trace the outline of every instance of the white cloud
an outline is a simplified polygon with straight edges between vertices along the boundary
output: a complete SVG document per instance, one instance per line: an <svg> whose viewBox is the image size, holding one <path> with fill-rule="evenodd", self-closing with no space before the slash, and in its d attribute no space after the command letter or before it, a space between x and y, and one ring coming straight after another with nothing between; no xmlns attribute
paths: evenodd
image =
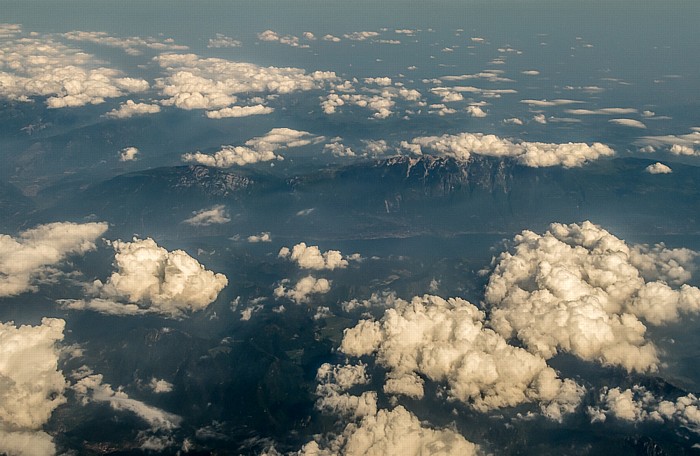
<svg viewBox="0 0 700 456"><path fill-rule="evenodd" d="M146 48L159 51L173 51L188 50L187 46L175 44L172 38L160 40L150 37L145 38L139 37L118 37L112 36L105 32L72 31L67 33L61 34L60 36L71 41L88 42L95 44L118 48L122 49L129 54L136 55L141 53L137 48Z"/></svg>
<svg viewBox="0 0 700 456"><path fill-rule="evenodd" d="M672 154L677 155L694 156L698 154L693 147L685 145L679 144L673 144L669 150Z"/></svg>
<svg viewBox="0 0 700 456"><path fill-rule="evenodd" d="M324 152L329 151L333 156L340 157L352 157L356 155L352 149L337 141L336 142L325 144L323 148Z"/></svg>
<svg viewBox="0 0 700 456"><path fill-rule="evenodd" d="M306 276L298 281L292 289L288 289L284 285L289 282L287 279L283 280L281 284L273 291L276 298L280 298L284 297L291 300L295 301L297 304L309 302L312 294L324 294L330 291L331 282L324 278L317 279L312 276Z"/></svg>
<svg viewBox="0 0 700 456"><path fill-rule="evenodd" d="M598 397L599 405L594 407L589 407L588 412L592 422L605 422L608 416L612 416L617 419L637 423L645 421L651 421L660 422L671 421L700 434L700 400L693 394L679 397L674 400L660 400L642 386L634 385L633 387L623 390L619 388L604 388Z"/></svg>
<svg viewBox="0 0 700 456"><path fill-rule="evenodd" d="M196 163L219 168L228 168L235 165L242 166L259 162L275 160L283 160L283 156L275 154L277 150L295 147L300 147L321 142L326 139L322 136L315 136L308 132L295 130L287 128L274 128L263 136L253 138L245 142L245 146L222 146L221 150L212 155L208 155L200 152L182 154L183 161Z"/></svg>
<svg viewBox="0 0 700 456"><path fill-rule="evenodd" d="M192 217L183 221L183 223L193 226L207 226L215 224L224 224L230 222L230 218L224 205L217 205L207 209L203 209L194 213Z"/></svg>
<svg viewBox="0 0 700 456"><path fill-rule="evenodd" d="M515 238L514 253L505 252L498 257L497 264L486 289L485 301L490 310L490 324L502 337L519 339L528 350L547 359L559 352L568 352L585 360L620 366L630 371L655 371L659 362L656 346L645 339L646 328L640 319L654 325L677 321L681 313L696 313L700 311L700 289L685 284L691 277L697 253L686 249L668 249L662 243L651 247L644 245L630 245L590 222L579 224L552 224L544 235L525 230Z"/></svg>
<svg viewBox="0 0 700 456"><path fill-rule="evenodd" d="M153 377L148 385L153 392L158 394L172 392L173 390L173 384L163 379L157 379Z"/></svg>
<svg viewBox="0 0 700 456"><path fill-rule="evenodd" d="M143 420L150 426L153 431L170 431L178 427L181 421L180 417L131 398L120 387L115 391L110 384L102 383L104 377L100 374L95 374L86 377L78 381L73 387L74 390L82 399L84 405L90 402L106 402L115 410L131 412Z"/></svg>
<svg viewBox="0 0 700 456"><path fill-rule="evenodd" d="M342 40L338 37L334 36L330 34L325 34L322 39L325 41L335 42L339 42Z"/></svg>
<svg viewBox="0 0 700 456"><path fill-rule="evenodd" d="M585 109L568 109L564 111L569 114L580 115L610 115L631 114L638 113L637 109L631 108L602 108L593 110Z"/></svg>
<svg viewBox="0 0 700 456"><path fill-rule="evenodd" d="M600 143L594 143L590 145L583 143L569 143L559 144L553 143L523 142L517 143L491 135L464 133L457 135L449 135L413 138L410 142L402 142L402 147L416 153L422 153L422 149L427 149L434 153L451 157L463 161L467 161L471 154L505 157L515 157L520 164L532 167L563 166L568 168L581 166L591 160L595 160L601 157L613 155L613 150L607 146Z"/></svg>
<svg viewBox="0 0 700 456"><path fill-rule="evenodd" d="M88 291L98 297L88 300L62 300L62 304L69 309L80 310L86 309L114 315L131 315L151 312L174 318L182 317L186 312L202 310L214 301L220 292L228 283L226 276L207 270L195 259L182 250L168 251L149 238L142 240L134 238L132 242L126 242L119 240L110 242L116 253L114 264L116 271L103 283L99 280L95 281Z"/></svg>
<svg viewBox="0 0 700 456"><path fill-rule="evenodd" d="M21 25L19 24L0 23L0 38L11 38L21 33L22 31Z"/></svg>
<svg viewBox="0 0 700 456"><path fill-rule="evenodd" d="M521 119L517 118L507 118L509 119L504 119L504 121L503 122L507 124L519 125L523 125L523 121Z"/></svg>
<svg viewBox="0 0 700 456"><path fill-rule="evenodd" d="M318 369L316 379L318 383L316 390L317 399L315 407L325 413L343 417L358 418L377 414L377 393L372 391L362 393L357 397L346 392L356 385L365 385L370 381L366 371L366 365L362 364L352 365L332 365L326 362Z"/></svg>
<svg viewBox="0 0 700 456"><path fill-rule="evenodd" d="M59 350L56 344L63 339L65 323L62 319L43 318L40 325L16 327L12 322L0 324L0 392L0 452L12 455L27 455L46 456L56 454L52 437L40 430L58 406L66 402L64 394L66 380L58 369Z"/></svg>
<svg viewBox="0 0 700 456"><path fill-rule="evenodd" d="M186 162L192 162L212 167L223 168L229 168L233 166L244 166L250 164L267 161L278 160L283 160L282 156L277 155L271 150L258 151L247 147L225 145L213 155L209 155L198 151L194 153L187 153L182 155L182 160Z"/></svg>
<svg viewBox="0 0 700 456"><path fill-rule="evenodd" d="M0 234L0 297L12 296L29 291L36 291L35 279L45 271L48 266L58 264L70 255L79 255L95 249L95 240L107 231L108 227L107 223L94 223L80 224L65 222L57 222L36 227L22 232L15 238L8 235Z"/></svg>
<svg viewBox="0 0 700 456"><path fill-rule="evenodd" d="M342 435L324 445L314 441L305 445L300 452L300 456L349 456L353 455L388 456L429 455L434 456L449 456L453 455L468 456L479 454L479 447L465 439L461 435L450 429L433 429L422 424L417 417L400 405L390 411L383 409L378 411L376 415L365 416L358 424L351 423L347 425Z"/></svg>
<svg viewBox="0 0 700 456"><path fill-rule="evenodd" d="M248 236L247 240L249 243L270 242L271 242L271 236L269 232L262 232L260 233L261 234Z"/></svg>
<svg viewBox="0 0 700 456"><path fill-rule="evenodd" d="M531 106L542 107L548 107L566 105L572 104L583 103L582 101L573 100L567 99L541 100L526 99L521 101L521 103L527 104Z"/></svg>
<svg viewBox="0 0 700 456"><path fill-rule="evenodd" d="M230 48L241 47L242 43L238 40L232 38L218 32L214 38L209 39L207 47L210 48Z"/></svg>
<svg viewBox="0 0 700 456"><path fill-rule="evenodd" d="M241 106L236 106L228 107L213 111L206 111L206 117L214 119L246 117L256 115L265 115L274 112L273 108L258 104L259 105Z"/></svg>
<svg viewBox="0 0 700 456"><path fill-rule="evenodd" d="M478 118L482 118L487 116L487 113L482 110L480 106L471 105L466 108L466 111L473 117Z"/></svg>
<svg viewBox="0 0 700 456"><path fill-rule="evenodd" d="M645 124L638 120L633 119L621 118L617 118L615 119L611 119L607 122L623 126L634 128L645 129L647 128Z"/></svg>
<svg viewBox="0 0 700 456"><path fill-rule="evenodd" d="M285 258L297 263L300 268L306 269L325 270L323 269L332 270L338 268L344 268L348 266L348 260L344 258L340 251L334 250L329 250L325 252L321 252L318 246L308 246L303 242L295 245L291 250L287 247L282 247L277 255L281 258Z"/></svg>
<svg viewBox="0 0 700 456"><path fill-rule="evenodd" d="M392 84L392 79L388 77L378 77L374 78L365 78L364 81L367 84L375 84L381 86L391 86Z"/></svg>
<svg viewBox="0 0 700 456"><path fill-rule="evenodd" d="M343 37L349 40L354 41L364 41L370 38L373 38L379 36L379 32L369 31L358 31L360 32L355 32L343 35Z"/></svg>
<svg viewBox="0 0 700 456"><path fill-rule="evenodd" d="M660 147L669 147L671 153L678 155L695 155L699 154L695 150L696 146L700 149L700 131L696 129L692 129L691 133L683 135L648 136L642 137L636 144L645 146Z"/></svg>
<svg viewBox="0 0 700 456"><path fill-rule="evenodd" d="M29 101L32 96L48 97L46 103L49 108L76 107L88 104L98 104L104 102L106 98L120 97L133 92L141 92L150 88L146 80L125 77L116 69L96 66L97 62L93 56L74 48L70 48L49 38L22 38L3 42L0 49L0 96L19 101Z"/></svg>
<svg viewBox="0 0 700 456"><path fill-rule="evenodd" d="M672 169L668 166L662 163L658 162L653 164L646 167L645 171L650 174L668 174L672 173Z"/></svg>
<svg viewBox="0 0 700 456"><path fill-rule="evenodd" d="M543 413L551 419L561 420L563 414L572 412L579 404L584 389L571 380L560 380L553 369L548 366L543 358L511 345L493 330L484 328L485 315L470 303L459 298L444 299L436 296L413 297L411 302L396 300L379 321L363 320L356 326L345 331L340 350L347 355L357 357L375 354L377 362L388 369L384 392L391 394L402 394L418 398L424 397L422 377L446 384L449 396L463 402L480 411L485 411L535 401L539 402Z"/></svg>
<svg viewBox="0 0 700 456"><path fill-rule="evenodd" d="M524 70L526 71L521 71L522 74L532 76L536 76L540 74L541 73L537 70Z"/></svg>
<svg viewBox="0 0 700 456"><path fill-rule="evenodd" d="M236 62L218 58L202 58L194 54L163 54L153 59L170 75L156 80L156 86L167 99L163 101L163 105L173 105L182 109L194 109L219 110L230 107L237 103L239 95L260 94L288 94L293 92L320 89L326 82L337 80L335 73L319 71L307 74L304 70L296 68L263 67L248 63ZM235 112L239 114L243 112L233 110L211 115L221 117ZM248 114L261 109L249 110Z"/></svg>
<svg viewBox="0 0 700 456"><path fill-rule="evenodd" d="M481 72L473 74L453 75L444 76L439 78L440 80L445 81L460 81L474 79L482 79L491 82L514 82L512 79L506 78L502 76L504 70L486 70Z"/></svg>
<svg viewBox="0 0 700 456"><path fill-rule="evenodd" d="M159 113L161 109L159 105L143 103L136 103L132 100L128 100L119 106L120 107L105 114L105 117L122 119L142 115Z"/></svg>
<svg viewBox="0 0 700 456"><path fill-rule="evenodd" d="M131 146L133 147L127 147L121 150L119 154L119 160L122 162L131 161L135 161L139 152L138 148Z"/></svg>

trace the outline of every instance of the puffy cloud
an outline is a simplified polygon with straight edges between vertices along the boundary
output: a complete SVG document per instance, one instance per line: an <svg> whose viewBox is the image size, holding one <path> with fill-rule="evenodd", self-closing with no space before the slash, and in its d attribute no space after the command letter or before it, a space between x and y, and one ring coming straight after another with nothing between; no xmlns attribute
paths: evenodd
<svg viewBox="0 0 700 456"><path fill-rule="evenodd" d="M370 455L399 456L417 456L421 455L446 456L454 455L469 456L479 454L479 447L465 439L461 435L450 429L434 429L424 426L417 417L400 405L390 411L382 409L375 415L365 416L358 424L352 423L347 425L342 434L323 446L314 441L305 445L300 452L300 456Z"/></svg>
<svg viewBox="0 0 700 456"><path fill-rule="evenodd" d="M330 34L326 34L321 38L325 41L335 42L339 42L342 40L338 37L334 36Z"/></svg>
<svg viewBox="0 0 700 456"><path fill-rule="evenodd" d="M509 119L504 119L504 121L503 122L507 124L519 125L523 125L523 121L521 119L517 118L507 118Z"/></svg>
<svg viewBox="0 0 700 456"><path fill-rule="evenodd" d="M349 40L354 41L364 41L370 38L373 38L379 36L379 32L369 31L358 31L360 32L355 32L343 35L343 37Z"/></svg>
<svg viewBox="0 0 700 456"><path fill-rule="evenodd" d="M173 388L173 384L163 379L156 379L155 377L151 379L148 385L153 392L158 394L172 392Z"/></svg>
<svg viewBox="0 0 700 456"><path fill-rule="evenodd" d="M380 119L384 119L392 115L397 99L408 101L419 101L421 97L421 93L414 89L408 89L404 87L394 87L386 85L388 78L367 78L372 83L381 85L381 89L360 88L364 93L340 93L332 92L324 98L322 98L321 106L325 114L333 114L337 112L337 108L344 105L355 106L368 109L374 112L373 118ZM356 92L350 83L346 81L344 85L335 85L335 89L339 91Z"/></svg>
<svg viewBox="0 0 700 456"><path fill-rule="evenodd" d="M471 105L466 108L466 111L473 117L478 118L482 118L487 116L487 113L482 110L480 106Z"/></svg>
<svg viewBox="0 0 700 456"><path fill-rule="evenodd" d="M672 154L677 155L694 156L699 154L695 151L694 147L689 146L680 144L673 144L669 150Z"/></svg>
<svg viewBox="0 0 700 456"><path fill-rule="evenodd" d="M26 101L35 96L48 97L46 103L49 108L76 107L88 104L98 104L104 102L106 98L120 97L133 92L141 92L149 88L148 81L126 77L118 70L96 66L93 56L77 49L70 48L49 38L19 38L5 41L0 46L0 96L14 100Z"/></svg>
<svg viewBox="0 0 700 456"><path fill-rule="evenodd" d="M700 129L693 128L691 133L683 135L648 136L643 137L635 143L642 146L661 147L669 147L671 153L678 155L698 155L695 149L696 146L700 146Z"/></svg>
<svg viewBox="0 0 700 456"><path fill-rule="evenodd" d="M0 38L11 38L21 33L22 31L21 25L19 24L0 23Z"/></svg>
<svg viewBox="0 0 700 456"><path fill-rule="evenodd" d="M183 223L193 226L207 226L215 224L222 224L230 222L230 218L224 205L217 205L209 209L203 209L194 213L192 217L183 221Z"/></svg>
<svg viewBox="0 0 700 456"><path fill-rule="evenodd" d="M484 327L485 315L470 303L459 298L445 299L435 296L414 297L411 302L396 300L379 321L363 320L354 327L345 331L340 350L347 355L356 357L375 354L377 362L388 369L384 392L392 394L402 394L418 398L423 397L423 380L419 375L433 381L447 383L449 396L465 403L478 410L484 411L535 401L540 402L543 413L551 419L561 420L563 414L571 412L578 406L584 389L571 380L561 380L540 356L534 355L521 348L509 345L498 333Z"/></svg>
<svg viewBox="0 0 700 456"><path fill-rule="evenodd" d="M273 42L277 42L288 45L294 47L308 48L309 46L300 43L299 37L291 35L286 35L282 36L272 30L267 30L263 32L258 34L258 38L262 41ZM315 40L315 36L309 32L305 32L303 36L306 39ZM308 37L310 34L311 38Z"/></svg>
<svg viewBox="0 0 700 456"><path fill-rule="evenodd" d="M348 266L348 260L342 256L341 251L333 250L329 250L322 253L318 246L308 246L303 242L294 246L291 250L285 246L281 248L278 255L281 258L286 258L298 264L300 268L320 270L326 269L331 270L338 268L344 268Z"/></svg>
<svg viewBox="0 0 700 456"><path fill-rule="evenodd" d="M259 105L243 106L236 106L224 108L214 111L207 111L206 116L213 119L232 118L236 118L257 115L265 115L274 112L273 108L258 104Z"/></svg>
<svg viewBox="0 0 700 456"><path fill-rule="evenodd" d="M247 241L250 243L267 242L271 242L271 237L269 232L262 232L260 233L261 234L248 236Z"/></svg>
<svg viewBox="0 0 700 456"><path fill-rule="evenodd" d="M73 387L74 390L82 399L84 405L90 402L106 402L115 410L131 412L143 420L150 426L153 431L170 431L178 427L181 421L180 417L131 398L120 387L115 391L110 384L103 383L103 377L100 373L81 378Z"/></svg>
<svg viewBox="0 0 700 456"><path fill-rule="evenodd" d="M105 114L106 117L122 119L142 115L159 113L161 109L159 105L143 103L136 103L132 100L127 100L126 102L120 105L118 109L115 109Z"/></svg>
<svg viewBox="0 0 700 456"><path fill-rule="evenodd" d="M303 69L293 68L263 67L248 63L236 62L218 58L201 58L194 54L163 54L153 59L170 74L156 81L156 86L167 99L162 102L166 105L173 105L182 109L203 109L215 111L230 107L239 101L237 95L246 95L251 93L286 94L299 91L307 91L321 88L326 82L336 80L335 72L315 72L308 74ZM232 110L212 115L221 117L234 113L239 114L245 112ZM260 108L246 112L259 112Z"/></svg>
<svg viewBox="0 0 700 456"><path fill-rule="evenodd" d="M62 300L62 304L69 309L80 310L86 309L114 315L131 315L151 312L174 318L182 317L185 312L202 310L214 301L220 292L228 283L226 276L207 270L195 259L182 250L168 251L149 238L142 240L135 238L131 243L119 240L110 242L116 253L114 264L116 269L104 284L98 279L92 284L89 291L98 297L88 300Z"/></svg>
<svg viewBox="0 0 700 456"><path fill-rule="evenodd" d="M121 150L119 154L119 160L123 162L130 161L135 161L139 152L138 148L131 146L133 147L127 147Z"/></svg>
<svg viewBox="0 0 700 456"><path fill-rule="evenodd" d="M645 124L638 120L634 119L620 118L611 119L607 122L623 126L634 128L646 129L647 128Z"/></svg>
<svg viewBox="0 0 700 456"><path fill-rule="evenodd" d="M595 160L601 157L613 155L613 150L609 147L600 143L594 143L590 145L583 143L567 143L563 144L532 142L523 142L517 143L491 135L464 133L457 135L448 135L413 138L410 143L404 141L401 146L415 153L421 153L424 148L436 153L454 158L463 161L467 161L472 153L482 155L508 157L515 157L522 165L534 167L562 166L568 168L581 166L591 160Z"/></svg>
<svg viewBox="0 0 700 456"><path fill-rule="evenodd" d="M700 290L684 283L690 279L697 253L686 249L668 249L662 243L651 247L644 245L630 245L590 222L579 224L553 224L543 236L526 230L514 238L514 251L501 254L486 289L485 301L490 309L490 326L505 338L518 338L530 352L549 358L560 351L571 353L583 359L622 367L630 371L656 370L659 362L656 346L645 339L646 326L639 319L654 325L677 321L680 313L697 313L700 309ZM678 289L667 285L682 285Z"/></svg>
<svg viewBox="0 0 700 456"><path fill-rule="evenodd" d="M568 109L564 111L569 114L580 115L610 115L631 114L638 113L637 109L631 108L602 108L593 110L585 109Z"/></svg>
<svg viewBox="0 0 700 456"><path fill-rule="evenodd" d="M521 71L522 74L532 76L536 76L540 74L541 73L537 70L524 70L526 71Z"/></svg>
<svg viewBox="0 0 700 456"><path fill-rule="evenodd" d="M8 235L0 234L0 297L17 295L24 292L36 290L35 280L51 265L56 265L70 255L83 254L95 248L95 240L107 231L108 227L107 223L92 223L80 224L65 222L57 222L36 227L22 232L15 238Z"/></svg>
<svg viewBox="0 0 700 456"><path fill-rule="evenodd" d="M377 77L375 78L366 78L365 77L364 82L368 84L375 84L381 86L391 86L392 84L392 79L388 77Z"/></svg>
<svg viewBox="0 0 700 456"><path fill-rule="evenodd" d="M660 400L642 386L634 385L633 387L623 390L619 388L604 388L601 392L598 399L600 405L588 408L588 412L592 422L604 422L610 415L617 419L636 423L644 421L653 421L660 422L671 421L689 429L696 433L700 433L700 400L693 394L679 397L674 400Z"/></svg>
<svg viewBox="0 0 700 456"><path fill-rule="evenodd" d="M317 279L312 276L306 276L298 281L292 289L288 289L284 285L290 281L286 279L273 291L276 298L280 298L284 297L294 301L298 304L302 303L309 302L312 294L324 294L330 291L331 282L324 278Z"/></svg>
<svg viewBox="0 0 700 456"><path fill-rule="evenodd" d="M366 365L362 364L341 366L325 363L318 369L316 379L318 383L316 390L317 399L316 408L326 413L344 417L359 418L377 413L377 393L372 391L364 392L359 396L352 395L346 392L351 388L358 385L365 385L370 381L366 371Z"/></svg>
<svg viewBox="0 0 700 456"><path fill-rule="evenodd" d="M650 174L669 174L673 172L671 168L663 163L658 162L653 164L646 167L645 171Z"/></svg>
<svg viewBox="0 0 700 456"><path fill-rule="evenodd" d="M271 150L258 151L247 147L227 145L212 155L205 154L198 151L194 153L187 153L182 155L182 160L186 162L192 162L212 167L223 168L229 168L233 166L243 166L259 162L275 160L283 160L282 156L277 155Z"/></svg>
<svg viewBox="0 0 700 456"><path fill-rule="evenodd" d="M48 421L53 411L67 400L63 394L66 386L66 380L58 369L59 350L56 344L63 339L65 322L59 319L43 318L39 326L24 326L16 327L12 322L0 324L0 385L0 452L12 455L31 455L42 456L55 454L55 448L51 437L40 429Z"/></svg>
<svg viewBox="0 0 700 456"><path fill-rule="evenodd" d="M228 48L241 47L242 43L239 41L218 32L214 38L209 39L207 47L210 48Z"/></svg>
<svg viewBox="0 0 700 456"><path fill-rule="evenodd" d="M346 146L339 142L336 141L332 143L325 144L323 149L325 153L327 151L333 155L337 157L352 157L356 155L351 148Z"/></svg>
<svg viewBox="0 0 700 456"><path fill-rule="evenodd" d="M321 142L326 139L321 136L315 136L308 132L295 130L287 128L274 128L263 136L253 138L245 142L245 146L222 146L222 149L213 155L209 155L199 152L183 154L182 159L187 162L193 162L209 166L221 168L228 168L235 165L242 166L259 162L275 160L283 160L283 156L275 154L277 150L295 147L300 147Z"/></svg>

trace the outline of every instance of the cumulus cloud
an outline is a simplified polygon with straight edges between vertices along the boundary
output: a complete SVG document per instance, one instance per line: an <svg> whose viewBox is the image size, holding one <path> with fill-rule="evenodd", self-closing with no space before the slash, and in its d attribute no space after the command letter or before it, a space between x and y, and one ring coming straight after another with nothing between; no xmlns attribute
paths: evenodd
<svg viewBox="0 0 700 456"><path fill-rule="evenodd" d="M696 433L700 433L700 400L693 394L679 397L674 400L660 400L645 388L636 384L632 387L624 390L618 387L614 388L604 388L598 398L599 405L587 408L592 422L605 422L608 416L621 420L636 423L646 421L664 422L668 421L676 423L691 430Z"/></svg>
<svg viewBox="0 0 700 456"><path fill-rule="evenodd" d="M539 402L543 413L551 419L561 420L563 414L572 412L579 404L583 389L573 381L559 379L555 371L547 365L544 359L521 348L509 345L498 333L484 327L485 314L468 302L459 298L444 299L436 296L413 297L411 302L396 300L379 321L363 320L354 327L345 331L340 350L347 355L357 357L374 354L378 363L389 369L383 391L390 394L399 394L420 398L424 397L423 377L446 384L449 396L481 411L485 411L535 401Z"/></svg>
<svg viewBox="0 0 700 456"><path fill-rule="evenodd" d="M80 50L68 47L49 38L22 38L14 40L10 39L0 44L0 96L19 101L29 101L31 97L47 97L46 103L49 108L75 107L104 102L106 98L113 98L147 90L150 86L146 80L125 77L119 70L97 66L94 57Z"/></svg>
<svg viewBox="0 0 700 456"><path fill-rule="evenodd" d="M370 38L373 38L379 36L379 32L369 31L358 31L360 32L355 32L343 35L343 37L349 40L354 41L364 41Z"/></svg>
<svg viewBox="0 0 700 456"><path fill-rule="evenodd" d="M202 310L214 301L220 292L228 283L226 276L209 271L195 259L182 250L168 251L149 238L143 240L134 238L132 242L118 240L110 243L116 252L114 264L116 270L104 283L97 279L87 290L97 297L87 300L62 300L62 304L69 309L80 310L86 309L114 315L131 315L151 312L174 318L182 317L186 312Z"/></svg>
<svg viewBox="0 0 700 456"><path fill-rule="evenodd" d="M62 340L65 323L62 319L43 318L40 325L16 327L12 322L0 324L0 395L0 452L12 455L29 455L46 456L55 454L55 448L51 436L40 430L55 409L66 401L64 394L66 381L62 373L58 370L59 350L56 344Z"/></svg>
<svg viewBox="0 0 700 456"><path fill-rule="evenodd" d="M122 119L142 115L159 113L161 109L159 105L144 103L136 103L132 100L128 100L119 106L120 107L105 114L105 117Z"/></svg>
<svg viewBox="0 0 700 456"><path fill-rule="evenodd" d="M672 173L672 169L668 166L662 163L658 162L653 164L646 167L645 171L650 174L668 174Z"/></svg>
<svg viewBox="0 0 700 456"><path fill-rule="evenodd" d="M277 298L286 298L295 301L297 304L309 302L312 294L324 294L329 292L331 287L331 282L324 278L317 279L312 276L306 276L298 281L292 289L288 288L284 286L289 283L288 279L283 280L280 284L274 291L274 296Z"/></svg>
<svg viewBox="0 0 700 456"><path fill-rule="evenodd" d="M670 152L676 155L690 155L688 156L698 155L696 147L700 149L700 130L693 128L690 134L680 135L646 136L641 138L635 143L639 145L655 147L668 147Z"/></svg>
<svg viewBox="0 0 700 456"><path fill-rule="evenodd" d="M246 117L256 115L265 115L274 112L273 108L258 104L259 105L241 106L236 106L228 107L213 111L207 111L206 116L213 119L232 118Z"/></svg>
<svg viewBox="0 0 700 456"><path fill-rule="evenodd" d="M253 138L245 142L245 146L234 146L226 145L219 151L212 155L205 154L200 152L182 154L183 161L197 163L208 166L220 168L228 168L232 166L243 166L259 162L278 160L283 160L282 156L274 153L278 150L295 147L300 147L321 142L326 139L321 136L315 136L308 132L295 130L287 128L274 128L263 136Z"/></svg>
<svg viewBox="0 0 700 456"><path fill-rule="evenodd" d="M614 118L616 119L611 119L607 122L623 126L634 128L647 129L646 125L640 121L635 119L619 118Z"/></svg>
<svg viewBox="0 0 700 456"><path fill-rule="evenodd" d="M72 388L82 399L83 404L94 402L104 402L109 404L114 410L131 412L147 423L153 431L170 431L178 427L181 421L180 417L131 398L120 387L115 391L110 384L104 383L102 374L93 374L79 380Z"/></svg>
<svg viewBox="0 0 700 456"><path fill-rule="evenodd" d="M554 224L542 235L526 230L514 238L514 251L501 254L486 289L485 301L490 310L490 326L507 339L516 338L531 352L547 359L559 352L568 352L585 360L620 366L629 371L655 371L659 362L656 346L645 338L646 328L641 319L654 326L677 321L682 313L697 313L700 309L700 290L685 283L691 278L698 253L685 249L668 249L662 243L652 247L645 245L629 245L600 227L588 222L580 224Z"/></svg>
<svg viewBox="0 0 700 456"><path fill-rule="evenodd" d="M414 89L408 89L402 86L395 87L387 85L391 83L389 78L369 78L366 80L373 84L378 84L380 89L364 87L360 89L363 93L353 93L357 90L347 81L341 85L335 85L333 91L324 98L322 98L321 106L324 112L329 115L336 113L338 108L342 106L356 106L370 110L374 112L373 118L378 119L384 119L392 115L397 100L413 101L416 102L420 100L421 96L420 92Z"/></svg>
<svg viewBox="0 0 700 456"><path fill-rule="evenodd" d="M337 141L327 144L325 144L323 148L324 152L329 151L333 156L340 157L353 157L357 154L349 147L347 147L343 144Z"/></svg>
<svg viewBox="0 0 700 456"><path fill-rule="evenodd" d="M214 38L209 39L207 47L210 48L230 48L241 47L242 43L238 40L232 38L218 32Z"/></svg>
<svg viewBox="0 0 700 456"><path fill-rule="evenodd" d="M520 164L531 167L562 166L568 168L581 166L587 162L601 157L613 155L613 150L609 147L600 143L594 143L590 145L583 143L566 143L562 144L533 142L525 142L515 143L507 139L503 139L493 135L463 133L458 135L450 135L423 137L417 137L408 142L402 142L402 147L414 153L422 153L424 148L436 154L452 157L458 160L467 161L471 154L505 157L515 157Z"/></svg>
<svg viewBox="0 0 700 456"><path fill-rule="evenodd" d="M465 439L461 435L450 429L433 429L422 424L416 416L400 405L390 411L382 409L375 415L367 415L358 423L348 424L341 435L325 444L313 441L305 445L299 454L305 456L368 455L401 456L417 456L421 455L446 456L455 455L470 456L479 454L479 447Z"/></svg>
<svg viewBox="0 0 700 456"><path fill-rule="evenodd" d="M369 377L366 371L366 365L362 364L352 365L333 365L325 363L318 369L316 379L318 384L316 390L317 399L315 407L325 413L350 418L359 418L377 413L377 393L372 391L364 392L358 396L350 394L346 391L357 385L366 385L369 381Z"/></svg>
<svg viewBox="0 0 700 456"><path fill-rule="evenodd" d="M473 105L466 107L466 111L473 117L478 118L482 118L487 116L487 113L481 109L481 107Z"/></svg>
<svg viewBox="0 0 700 456"><path fill-rule="evenodd" d="M173 384L163 379L158 379L152 378L148 385L153 392L158 394L172 392L173 388Z"/></svg>
<svg viewBox="0 0 700 456"><path fill-rule="evenodd" d="M524 70L526 71L521 71L522 74L532 76L536 76L540 74L541 73L537 70Z"/></svg>
<svg viewBox="0 0 700 456"><path fill-rule="evenodd" d="M297 263L300 268L306 269L325 270L323 269L332 270L338 268L344 268L348 266L348 259L343 257L340 251L334 250L329 250L325 252L321 252L318 246L308 246L303 242L295 245L291 250L287 247L282 247L277 255L281 258L285 258Z"/></svg>
<svg viewBox="0 0 700 456"><path fill-rule="evenodd" d="M326 83L337 79L335 73L319 71L307 74L304 70L296 68L263 67L248 63L238 62L217 58L202 58L194 54L163 54L153 59L168 73L167 77L157 79L156 86L167 99L161 102L165 105L173 105L182 109L205 109L211 111L217 111L231 107L238 102L238 96L253 94L288 94L293 92L320 89ZM258 106L245 111L233 110L211 115L221 117L245 112L249 115L254 112L261 113Z"/></svg>
<svg viewBox="0 0 700 456"><path fill-rule="evenodd" d="M121 150L119 154L119 160L122 162L131 161L135 161L139 152L138 148L131 146L133 147L127 147Z"/></svg>
<svg viewBox="0 0 700 456"><path fill-rule="evenodd" d="M224 205L217 205L208 209L203 209L194 213L192 217L183 221L183 223L193 226L207 226L215 224L224 224L230 222L230 218Z"/></svg>
<svg viewBox="0 0 700 456"><path fill-rule="evenodd" d="M95 249L95 240L107 231L108 227L107 223L94 223L80 224L65 222L58 222L39 226L22 232L16 237L0 234L0 297L12 296L29 291L36 291L36 280L49 266L58 264L69 256L82 254Z"/></svg>
<svg viewBox="0 0 700 456"><path fill-rule="evenodd" d="M270 242L271 242L271 236L269 232L262 232L260 233L261 234L248 236L247 240L249 243Z"/></svg>

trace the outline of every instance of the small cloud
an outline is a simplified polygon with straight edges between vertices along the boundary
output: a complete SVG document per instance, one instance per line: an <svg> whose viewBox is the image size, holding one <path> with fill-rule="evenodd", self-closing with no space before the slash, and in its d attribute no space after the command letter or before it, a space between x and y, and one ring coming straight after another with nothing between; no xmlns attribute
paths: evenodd
<svg viewBox="0 0 700 456"><path fill-rule="evenodd" d="M645 124L638 120L633 119L621 118L614 119L610 119L608 122L627 127L643 129L647 128Z"/></svg>
<svg viewBox="0 0 700 456"><path fill-rule="evenodd" d="M666 165L659 162L653 164L646 167L645 171L650 174L668 174L672 173L672 169Z"/></svg>
<svg viewBox="0 0 700 456"><path fill-rule="evenodd" d="M135 147L129 147L122 149L119 154L119 160L122 162L131 161L135 161L139 152L139 149Z"/></svg>
<svg viewBox="0 0 700 456"><path fill-rule="evenodd" d="M207 226L215 224L224 224L230 222L230 218L224 205L218 205L208 209L203 209L194 213L192 217L183 221L183 223L193 226Z"/></svg>

